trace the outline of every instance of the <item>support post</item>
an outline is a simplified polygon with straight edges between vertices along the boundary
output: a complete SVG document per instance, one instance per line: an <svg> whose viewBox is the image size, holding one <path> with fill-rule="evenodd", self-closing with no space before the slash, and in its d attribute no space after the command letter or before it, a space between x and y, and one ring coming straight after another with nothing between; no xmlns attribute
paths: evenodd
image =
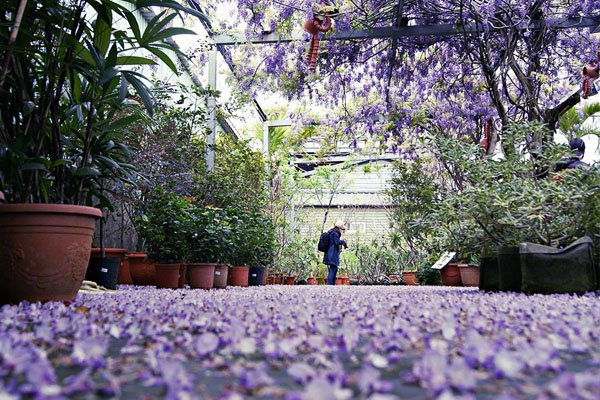
<svg viewBox="0 0 600 400"><path fill-rule="evenodd" d="M216 113L216 99L214 94L210 93L207 95L208 123L208 127L210 131L209 135L207 137L207 144L206 159L207 169L210 173L214 171L215 155L214 145L215 143L217 122ZM217 58L218 50L216 45L214 45L209 54L208 71L208 89L212 92L216 91L217 87Z"/></svg>

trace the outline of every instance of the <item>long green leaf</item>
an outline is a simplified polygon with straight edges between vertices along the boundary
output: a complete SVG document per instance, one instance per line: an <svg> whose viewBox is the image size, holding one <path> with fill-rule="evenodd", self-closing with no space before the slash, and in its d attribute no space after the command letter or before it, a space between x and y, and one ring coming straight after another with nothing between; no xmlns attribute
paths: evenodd
<svg viewBox="0 0 600 400"><path fill-rule="evenodd" d="M120 104L122 104L127 96L128 92L128 86L127 81L123 75L120 76L119 95L118 100Z"/></svg>
<svg viewBox="0 0 600 400"><path fill-rule="evenodd" d="M108 130L113 131L119 130L132 124L140 120L143 117L138 113L134 113L136 114L129 115L118 119L114 121L108 126Z"/></svg>
<svg viewBox="0 0 600 400"><path fill-rule="evenodd" d="M83 167L78 169L77 169L74 175L77 176L97 176L101 175L101 173L97 168L89 167Z"/></svg>
<svg viewBox="0 0 600 400"><path fill-rule="evenodd" d="M176 15L172 14L165 16L165 10L159 14L155 15L149 22L148 20L147 26L142 36L142 43L143 45L154 42L153 37L157 34L169 23L174 19Z"/></svg>
<svg viewBox="0 0 600 400"><path fill-rule="evenodd" d="M103 15L99 14L96 20L94 28L93 37L93 43L95 47L100 54L105 55L108 50L110 43L111 32L112 18L112 13L108 12ZM106 21L105 18L110 18Z"/></svg>
<svg viewBox="0 0 600 400"><path fill-rule="evenodd" d="M145 57L137 56L118 56L116 62L117 65L156 65L155 61Z"/></svg>
<svg viewBox="0 0 600 400"><path fill-rule="evenodd" d="M168 55L161 50L154 46L150 46L146 47L148 51L155 55L175 73L175 74L179 74L178 70L177 72L177 67Z"/></svg>
<svg viewBox="0 0 600 400"><path fill-rule="evenodd" d="M151 96L149 91L147 87L141 80L136 77L136 73L131 71L123 71L122 73L130 84L135 88L136 92L140 97L145 107L150 115L153 115L153 104Z"/></svg>
<svg viewBox="0 0 600 400"><path fill-rule="evenodd" d="M138 43L141 39L141 31L138 23L136 18L134 14L130 12L125 12L125 16L128 22L128 24L135 38Z"/></svg>
<svg viewBox="0 0 600 400"><path fill-rule="evenodd" d="M22 171L27 170L41 170L46 171L49 169L43 163L35 162L27 162L29 163L25 163L18 168L18 169Z"/></svg>
<svg viewBox="0 0 600 400"><path fill-rule="evenodd" d="M170 27L172 28L167 28L163 30L155 35L153 35L151 39L151 43L164 40L172 37L177 35L181 35L186 34L193 35L197 34L193 31L185 28L174 27Z"/></svg>
<svg viewBox="0 0 600 400"><path fill-rule="evenodd" d="M183 5L175 1L171 0L136 0L136 6L140 8L143 7L159 6L176 10L195 16L199 18L207 24L211 25L210 19L203 13L191 8L183 6Z"/></svg>

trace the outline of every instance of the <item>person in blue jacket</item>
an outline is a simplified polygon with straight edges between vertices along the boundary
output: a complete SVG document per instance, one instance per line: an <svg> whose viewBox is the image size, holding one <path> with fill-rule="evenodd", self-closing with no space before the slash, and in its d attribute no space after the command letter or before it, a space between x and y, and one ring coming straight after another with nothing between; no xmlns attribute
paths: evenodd
<svg viewBox="0 0 600 400"><path fill-rule="evenodd" d="M341 247L347 248L347 245L346 241L341 239L341 235L346 229L343 221L339 220L335 222L333 229L329 230L330 237L328 250L324 254L323 261L329 268L327 280L327 285L335 285L336 277L340 261L340 257Z"/></svg>

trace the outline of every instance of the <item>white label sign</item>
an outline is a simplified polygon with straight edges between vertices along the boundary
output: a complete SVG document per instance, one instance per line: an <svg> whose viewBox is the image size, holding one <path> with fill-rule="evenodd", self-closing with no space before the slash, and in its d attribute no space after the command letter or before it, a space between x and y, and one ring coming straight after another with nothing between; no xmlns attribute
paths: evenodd
<svg viewBox="0 0 600 400"><path fill-rule="evenodd" d="M431 268L440 270L448 264L456 254L456 252L446 252L442 254L442 255Z"/></svg>
<svg viewBox="0 0 600 400"><path fill-rule="evenodd" d="M106 268L101 268L101 272L106 273L108 272L108 269Z"/></svg>

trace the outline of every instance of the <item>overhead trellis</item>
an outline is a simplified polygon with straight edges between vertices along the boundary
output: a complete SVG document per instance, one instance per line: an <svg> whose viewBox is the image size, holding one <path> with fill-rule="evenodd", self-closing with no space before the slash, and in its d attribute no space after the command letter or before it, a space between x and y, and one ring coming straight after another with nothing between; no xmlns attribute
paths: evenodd
<svg viewBox="0 0 600 400"><path fill-rule="evenodd" d="M339 12L333 13L334 29L320 39L329 41L314 74L310 71L303 53L310 36L298 29L312 13L312 3L281 0L238 0L237 14L247 23L246 33L215 34L212 38L215 45L222 47L245 44L268 44L272 46L251 46L251 58L246 54L243 62L235 65L243 85L256 83L258 74L266 81L262 88L283 88L294 93L312 96L327 105L337 104L341 112L327 122L356 138L361 132L375 133L402 143L410 130L435 129L459 135L470 135L478 141L490 119L499 120L498 127L519 119L542 120L554 125L560 114L579 99L579 92L558 81L563 70L573 78L581 78L581 68L588 56L595 55L596 44L589 38L600 31L600 5L593 0L567 2L555 0L499 0L492 2L465 0L410 1L349 0L336 3ZM258 65L251 60L262 58Z"/></svg>

